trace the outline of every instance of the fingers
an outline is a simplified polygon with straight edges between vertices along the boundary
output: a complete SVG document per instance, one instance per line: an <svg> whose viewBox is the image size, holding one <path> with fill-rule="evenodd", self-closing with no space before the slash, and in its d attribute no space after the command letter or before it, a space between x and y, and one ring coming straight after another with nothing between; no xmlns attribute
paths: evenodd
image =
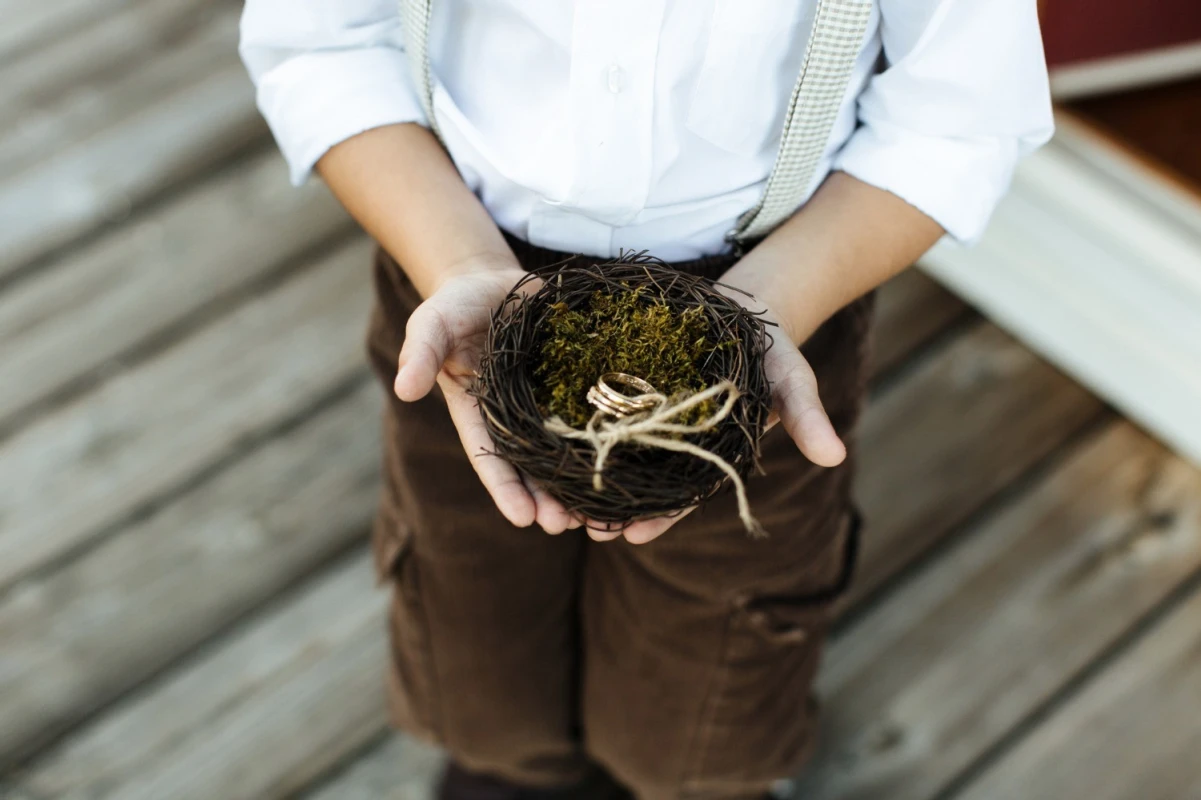
<svg viewBox="0 0 1201 800"><path fill-rule="evenodd" d="M585 529L588 536L593 540L599 542L607 542L621 537L623 533L623 525L620 523L614 523L598 522L594 520L585 520Z"/></svg>
<svg viewBox="0 0 1201 800"><path fill-rule="evenodd" d="M453 345L452 333L435 297L420 304L411 315L406 327L406 335L398 361L398 370L394 385L394 391L399 399L411 402L422 398L433 388L443 364L450 355Z"/></svg>
<svg viewBox="0 0 1201 800"><path fill-rule="evenodd" d="M536 520L538 509L536 502L524 483L510 465L501 458L490 454L491 442L475 399L467 394L465 387L442 372L436 378L443 391L451 418L459 434L461 442L478 476L500 511L516 527L527 527Z"/></svg>
<svg viewBox="0 0 1201 800"><path fill-rule="evenodd" d="M624 534L625 539L635 545L648 543L662 535L674 525L694 510L695 505L677 514L645 520L641 520L631 524L625 529Z"/></svg>
<svg viewBox="0 0 1201 800"><path fill-rule="evenodd" d="M526 485L536 505L535 521L547 534L557 535L568 529L578 527L581 523L578 517L574 516L567 511L560 502L556 500L539 487Z"/></svg>
<svg viewBox="0 0 1201 800"><path fill-rule="evenodd" d="M539 487L529 487L506 461L490 454L491 441L476 402L459 382L441 373L436 380L443 390L450 415L459 433L462 445L471 458L471 462L482 483L503 515L515 526L526 527L537 522L548 534L559 534L566 530L579 527L584 522L579 517L570 513L556 500Z"/></svg>
<svg viewBox="0 0 1201 800"><path fill-rule="evenodd" d="M793 348L774 348L769 355L768 376L772 384L775 413L801 451L810 461L821 466L832 467L842 462L846 456L846 448L838 436L821 403L816 378L811 368L799 351Z"/></svg>
<svg viewBox="0 0 1201 800"><path fill-rule="evenodd" d="M630 523L611 523L589 520L585 521L587 535L596 542L607 542L623 537L632 544L645 544L659 537L697 507L693 506L671 516L662 516Z"/></svg>

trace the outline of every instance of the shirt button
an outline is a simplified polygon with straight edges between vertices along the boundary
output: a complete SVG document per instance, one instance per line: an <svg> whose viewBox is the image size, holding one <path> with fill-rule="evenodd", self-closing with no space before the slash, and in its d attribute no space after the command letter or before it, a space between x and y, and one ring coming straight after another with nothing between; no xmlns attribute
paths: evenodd
<svg viewBox="0 0 1201 800"><path fill-rule="evenodd" d="M613 64L608 67L606 71L606 81L608 90L614 94L620 93L624 87L625 83L625 74L619 65Z"/></svg>

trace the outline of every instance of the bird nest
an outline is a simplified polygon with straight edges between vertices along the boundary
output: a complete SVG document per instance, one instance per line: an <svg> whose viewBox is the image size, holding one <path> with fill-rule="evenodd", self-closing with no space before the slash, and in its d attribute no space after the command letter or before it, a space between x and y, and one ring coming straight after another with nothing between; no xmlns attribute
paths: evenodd
<svg viewBox="0 0 1201 800"><path fill-rule="evenodd" d="M570 510L598 523L619 524L675 513L714 497L736 472L738 486L757 466L758 445L770 410L770 391L763 364L769 340L764 320L723 293L713 281L674 270L657 259L638 253L608 263L582 265L572 260L522 278L493 315L473 389L497 454L511 463L523 478L536 484ZM658 408L682 408L652 437L631 437L607 447L599 470L597 439L587 432L615 422L590 404L587 393L605 373L628 373L649 382L663 395ZM727 464L731 471L696 453L697 447ZM644 420L653 412L643 412L624 422ZM708 400L697 397L708 388Z"/></svg>

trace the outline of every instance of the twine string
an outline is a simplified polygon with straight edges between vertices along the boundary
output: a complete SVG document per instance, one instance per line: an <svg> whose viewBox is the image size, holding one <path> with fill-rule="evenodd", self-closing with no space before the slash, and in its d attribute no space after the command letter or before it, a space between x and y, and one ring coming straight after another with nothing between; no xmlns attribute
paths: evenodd
<svg viewBox="0 0 1201 800"><path fill-rule="evenodd" d="M653 399L656 403L652 410L627 416L615 417L600 410L594 413L583 430L573 428L556 416L544 422L548 431L568 439L588 441L594 449L593 488L600 492L603 488L603 471L607 460L614 447L624 441L689 454L714 464L728 476L735 488L740 519L749 534L758 537L766 536L766 532L751 513L744 481L732 465L721 457L693 443L672 438L674 434L696 434L712 429L729 416L739 396L739 391L733 382L724 380L700 392L694 393L672 404L665 395L658 393L643 394L633 400ZM724 394L726 399L713 414L693 424L683 424L672 421L684 413Z"/></svg>

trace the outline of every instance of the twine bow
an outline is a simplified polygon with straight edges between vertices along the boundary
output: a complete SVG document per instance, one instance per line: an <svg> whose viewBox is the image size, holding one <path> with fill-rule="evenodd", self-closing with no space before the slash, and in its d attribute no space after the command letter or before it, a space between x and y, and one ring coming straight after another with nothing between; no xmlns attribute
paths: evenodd
<svg viewBox="0 0 1201 800"><path fill-rule="evenodd" d="M547 430L564 438L589 441L596 453L593 475L593 487L598 491L603 489L602 475L607 457L617 444L628 442L689 454L714 464L729 477L735 488L740 518L749 534L758 537L767 536L766 532L751 513L745 484L732 465L719 456L693 443L672 438L673 434L693 434L710 430L729 416L740 393L732 381L725 380L670 405L667 396L657 393L640 396L654 398L656 406L650 411L617 418L598 410L582 430L570 427L557 416L545 422ZM724 393L725 399L721 406L710 416L694 424L683 424L671 421L689 410Z"/></svg>

